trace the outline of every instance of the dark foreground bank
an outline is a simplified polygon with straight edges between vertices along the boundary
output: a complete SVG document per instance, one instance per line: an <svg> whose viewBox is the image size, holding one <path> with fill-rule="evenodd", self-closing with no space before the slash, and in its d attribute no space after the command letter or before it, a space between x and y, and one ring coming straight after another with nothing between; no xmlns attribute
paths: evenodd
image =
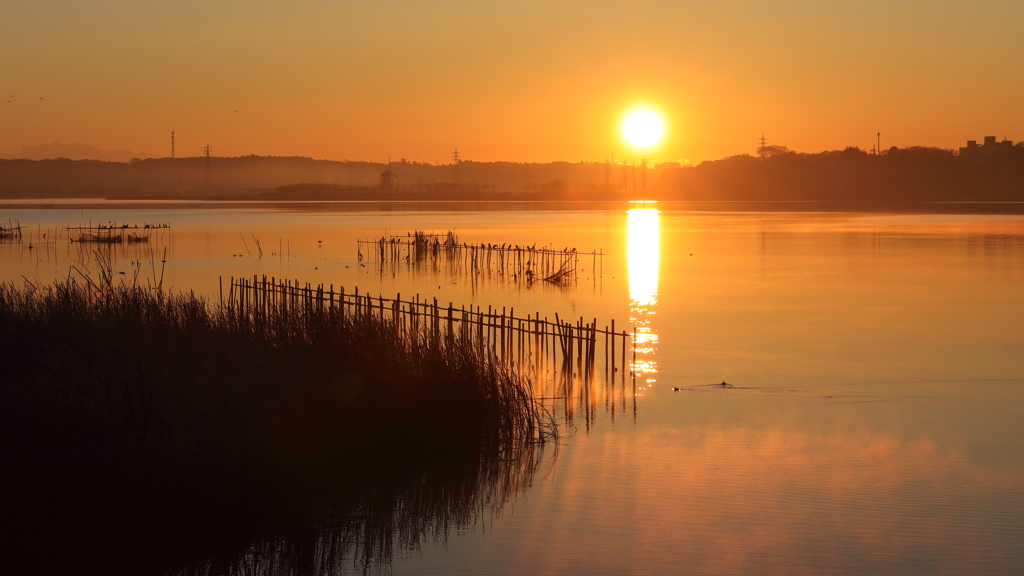
<svg viewBox="0 0 1024 576"><path fill-rule="evenodd" d="M256 317L188 295L167 296L132 287L97 289L66 282L47 288L0 286L0 493L4 511L0 536L8 551L4 572L145 573L198 564L213 572L242 561L255 545L281 550L269 572L304 572L303 563L367 566L387 560L393 546L413 547L422 539L444 537L448 528L468 523L485 510L495 510L529 481L538 461L538 443L551 431L526 382L473 348L454 342L409 342L379 319L340 315L330 310L269 310Z"/></svg>

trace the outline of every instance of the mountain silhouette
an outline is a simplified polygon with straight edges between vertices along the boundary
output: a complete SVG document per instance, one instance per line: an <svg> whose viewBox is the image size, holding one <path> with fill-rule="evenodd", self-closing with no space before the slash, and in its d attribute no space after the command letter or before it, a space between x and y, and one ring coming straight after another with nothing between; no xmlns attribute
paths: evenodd
<svg viewBox="0 0 1024 576"><path fill-rule="evenodd" d="M23 147L19 152L12 154L0 154L0 158L41 160L45 159L66 158L73 160L99 160L115 162L127 162L134 158L144 159L154 155L135 152L128 150L105 150L86 144L78 143L68 144L55 142L50 144L43 144Z"/></svg>

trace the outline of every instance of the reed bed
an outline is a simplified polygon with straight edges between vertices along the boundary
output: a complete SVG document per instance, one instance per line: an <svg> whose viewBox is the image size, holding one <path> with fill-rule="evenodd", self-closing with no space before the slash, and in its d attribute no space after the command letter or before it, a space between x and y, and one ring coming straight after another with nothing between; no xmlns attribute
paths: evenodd
<svg viewBox="0 0 1024 576"><path fill-rule="evenodd" d="M614 322L601 328L596 318L591 321L541 317L539 313L518 317L513 308L444 305L435 298L428 300L418 294L407 300L372 295L329 285L314 285L263 275L250 278L229 278L226 295L222 284L220 295L221 303L257 325L266 324L268 315L290 310L300 314L328 311L341 317L371 317L394 332L396 336L415 345L463 347L532 382L534 394L549 412L561 412L567 424L572 424L578 412L583 415L585 427L589 430L601 402L614 418L617 400L625 412L628 395L635 415L635 334L616 330ZM634 348L632 361L627 364L627 351ZM627 371L630 390L627 394Z"/></svg>
<svg viewBox="0 0 1024 576"><path fill-rule="evenodd" d="M386 235L377 240L357 240L358 255L362 260L364 248L379 264L396 263L445 265L454 273L474 273L489 272L516 281L531 283L538 280L559 284L568 283L576 279L580 257L592 257L595 276L603 261L603 252L580 253L576 248L557 249L534 245L483 243L477 245L460 242L453 230L442 234L414 231L402 236Z"/></svg>
<svg viewBox="0 0 1024 576"><path fill-rule="evenodd" d="M364 567L386 561L393 548L443 535L451 528L473 522L485 509L496 510L532 478L541 445L558 434L554 422L534 396L530 381L497 358L457 339L415 340L375 315L344 314L334 308L265 306L257 317L238 300L214 305L192 294L171 295L135 286L80 284L70 280L46 287L0 285L0 450L5 518L0 536L12 552L8 567L38 571L72 567L76 573L137 573L160 569L211 553L243 560L254 545L301 549L312 533L320 544L345 541L351 560ZM339 550L331 561L345 560Z"/></svg>

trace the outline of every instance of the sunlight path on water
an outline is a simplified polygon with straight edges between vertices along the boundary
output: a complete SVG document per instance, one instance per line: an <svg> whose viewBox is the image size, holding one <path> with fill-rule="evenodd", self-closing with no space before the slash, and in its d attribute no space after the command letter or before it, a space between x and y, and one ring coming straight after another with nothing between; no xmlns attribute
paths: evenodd
<svg viewBox="0 0 1024 576"><path fill-rule="evenodd" d="M631 368L636 372L639 394L656 382L657 365L655 357L658 335L654 329L658 296L659 269L661 262L661 251L660 212L652 208L635 208L628 211L628 233L627 250L630 303L630 321L636 330L635 360Z"/></svg>

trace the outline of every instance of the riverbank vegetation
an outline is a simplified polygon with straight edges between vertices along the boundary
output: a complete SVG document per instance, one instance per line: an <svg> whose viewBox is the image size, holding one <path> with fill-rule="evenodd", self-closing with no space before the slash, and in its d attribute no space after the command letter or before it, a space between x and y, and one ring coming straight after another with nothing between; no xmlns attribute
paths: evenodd
<svg viewBox="0 0 1024 576"><path fill-rule="evenodd" d="M0 450L4 511L1 536L14 554L14 566L36 571L74 566L76 572L145 572L225 549L243 550L254 541L277 542L314 527L344 526L342 541L355 544L361 563L386 557L394 544L405 545L469 522L491 505L494 510L529 482L538 463L538 449L555 431L531 393L531 384L485 353L455 341L409 342L378 317L343 316L329 309L269 309L257 317L186 294L170 295L137 287L84 285L69 281L47 287L0 285Z"/></svg>

